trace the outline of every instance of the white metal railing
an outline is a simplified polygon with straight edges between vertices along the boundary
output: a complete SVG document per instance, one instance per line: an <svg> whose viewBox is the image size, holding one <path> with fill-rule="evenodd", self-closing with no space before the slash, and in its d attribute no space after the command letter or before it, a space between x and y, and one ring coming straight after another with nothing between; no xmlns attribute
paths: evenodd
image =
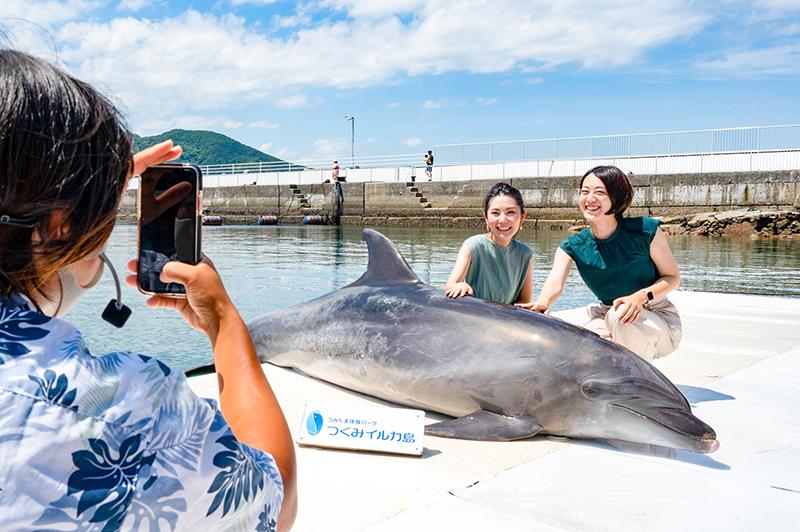
<svg viewBox="0 0 800 532"><path fill-rule="evenodd" d="M681 156L788 151L800 149L800 124L631 134L452 144L440 144L433 147L436 166L488 164L527 161L556 161L571 160ZM216 175L273 172L292 172L310 170L330 173L335 159L325 160L306 160L200 165L204 175ZM343 156L336 159L342 169L399 168L422 165L423 152L411 154L351 157Z"/></svg>
<svg viewBox="0 0 800 532"><path fill-rule="evenodd" d="M630 134L578 137L436 145L434 151L437 165L468 164L538 160L606 159L613 158L656 157L795 150L800 149L800 124L784 125Z"/></svg>
<svg viewBox="0 0 800 532"><path fill-rule="evenodd" d="M800 169L800 149L783 151L685 155L650 157L604 158L505 162L499 163L434 166L432 175L433 181L502 180L529 177L551 177L578 176L597 165L614 165L626 172L638 174L672 174L794 170ZM297 171L281 171L219 174L204 175L204 187L208 188L253 185L319 184L331 177L330 170L313 170L305 169ZM340 175L345 176L348 182L410 182L412 174L419 181L424 182L427 178L424 167L411 165L400 167L342 169ZM133 179L130 188L136 188L139 184Z"/></svg>
<svg viewBox="0 0 800 532"><path fill-rule="evenodd" d="M800 149L787 151L708 154L650 157L606 158L505 162L501 163L434 166L432 175L433 181L502 180L530 177L551 177L578 176L597 165L614 165L626 172L638 174L673 174L793 170L800 169ZM330 170L305 170L296 171L204 175L204 187L208 188L253 185L285 185L296 184L309 185L318 184L330 178ZM409 182L413 174L417 181L424 182L427 178L422 166L344 169L339 174L346 177L348 182ZM131 189L138 185L132 179Z"/></svg>
<svg viewBox="0 0 800 532"><path fill-rule="evenodd" d="M326 160L315 159L311 160L260 162L200 165L203 175L211 175L241 173L281 172L291 172L307 170L331 173L334 159ZM356 158L344 157L337 159L340 168L380 168L415 165L423 158L418 154L401 154L399 155L365 156Z"/></svg>
<svg viewBox="0 0 800 532"><path fill-rule="evenodd" d="M434 181L445 181L537 177L578 176L596 165L614 165L626 172L645 174L693 173L794 170L800 169L800 125L775 126L621 135L442 145L435 146ZM333 161L309 161L202 165L205 187L260 185L316 184L331 178ZM421 163L422 153L338 159L342 175L350 182L406 182L414 176L420 181L426 180L425 168ZM448 156L448 150L458 153L457 161ZM131 188L136 188L137 182L132 179ZM591 153L587 156L579 156L574 153Z"/></svg>

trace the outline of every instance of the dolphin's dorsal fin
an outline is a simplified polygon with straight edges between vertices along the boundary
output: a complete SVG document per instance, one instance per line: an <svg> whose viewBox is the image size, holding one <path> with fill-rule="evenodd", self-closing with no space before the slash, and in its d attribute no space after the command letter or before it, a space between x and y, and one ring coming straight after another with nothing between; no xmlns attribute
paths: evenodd
<svg viewBox="0 0 800 532"><path fill-rule="evenodd" d="M374 230L366 228L362 232L362 237L367 242L369 256L367 270L360 278L347 286L378 285L403 284L416 284L422 282L408 264L394 243L384 235Z"/></svg>

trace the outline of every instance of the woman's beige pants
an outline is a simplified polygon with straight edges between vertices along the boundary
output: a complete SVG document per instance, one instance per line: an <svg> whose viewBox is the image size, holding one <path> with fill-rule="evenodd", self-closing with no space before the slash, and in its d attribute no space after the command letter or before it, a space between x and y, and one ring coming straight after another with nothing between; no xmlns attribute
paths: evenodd
<svg viewBox="0 0 800 532"><path fill-rule="evenodd" d="M629 349L648 361L668 355L678 347L682 334L681 319L675 306L667 298L646 304L637 320L632 323L620 323L618 310L601 303L590 304L587 308L590 320L583 326L586 328Z"/></svg>

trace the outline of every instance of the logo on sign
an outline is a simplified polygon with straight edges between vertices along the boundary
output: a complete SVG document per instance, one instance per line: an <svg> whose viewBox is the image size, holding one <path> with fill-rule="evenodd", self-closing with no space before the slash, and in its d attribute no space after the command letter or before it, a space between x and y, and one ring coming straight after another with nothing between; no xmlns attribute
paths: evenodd
<svg viewBox="0 0 800 532"><path fill-rule="evenodd" d="M320 412L316 411L312 411L308 416L306 420L306 426L307 430L310 435L316 435L322 430L323 424L323 417Z"/></svg>

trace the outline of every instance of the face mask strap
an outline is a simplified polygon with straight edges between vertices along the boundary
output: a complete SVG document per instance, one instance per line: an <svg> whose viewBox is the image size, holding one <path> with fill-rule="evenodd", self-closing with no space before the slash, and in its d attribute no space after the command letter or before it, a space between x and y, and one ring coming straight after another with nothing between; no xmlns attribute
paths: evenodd
<svg viewBox="0 0 800 532"><path fill-rule="evenodd" d="M53 314L53 316L58 316L64 300L64 294L65 290L64 283L60 275L58 276L59 284L59 301Z"/></svg>

